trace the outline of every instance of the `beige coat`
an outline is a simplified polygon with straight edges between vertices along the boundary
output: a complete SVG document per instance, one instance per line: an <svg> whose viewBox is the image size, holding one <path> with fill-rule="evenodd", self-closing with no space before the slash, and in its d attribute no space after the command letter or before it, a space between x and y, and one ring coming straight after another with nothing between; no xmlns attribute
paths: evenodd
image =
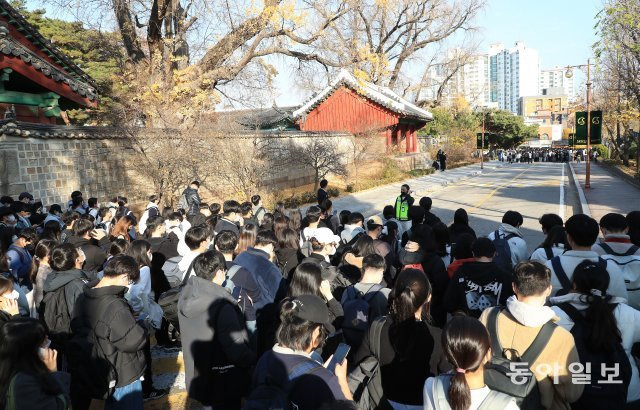
<svg viewBox="0 0 640 410"><path fill-rule="evenodd" d="M569 403L573 402L580 398L583 391L583 384L572 384L571 375L568 369L569 364L580 361L571 333L558 326L554 331L546 347L530 368L537 378L542 404L546 409L555 410L561 410L570 409ZM544 323L537 323L531 320L532 312L536 309L544 310L545 315L549 314L548 308L535 308L518 301L512 296L507 303L507 309L513 313L513 317L503 312L498 316L497 328L499 341L503 349L511 348L517 350L521 356L533 341ZM491 309L486 309L480 317L481 322L486 325L488 314ZM525 325L514 319L526 314L528 316L527 320L523 319L529 326ZM559 320L552 313L553 321ZM554 384L554 374L557 380ZM554 371L554 366L559 369Z"/></svg>

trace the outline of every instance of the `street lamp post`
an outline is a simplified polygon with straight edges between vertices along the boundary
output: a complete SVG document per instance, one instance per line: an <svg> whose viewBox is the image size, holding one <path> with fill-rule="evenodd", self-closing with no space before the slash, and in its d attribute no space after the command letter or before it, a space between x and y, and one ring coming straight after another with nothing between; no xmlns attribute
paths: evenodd
<svg viewBox="0 0 640 410"><path fill-rule="evenodd" d="M571 69L574 68L582 68L586 67L587 71L586 94L587 127L587 152L586 159L585 182L585 189L591 189L590 180L590 135L591 137L590 128L591 123L590 112L591 83L590 78L590 59L588 59L586 65L567 66L567 68L565 76L570 79L573 75ZM575 143L575 133L574 135L574 145Z"/></svg>
<svg viewBox="0 0 640 410"><path fill-rule="evenodd" d="M482 127L481 146L481 150L480 154L481 158L481 170L483 170L484 154L484 147L485 127L485 113L483 109L482 122Z"/></svg>

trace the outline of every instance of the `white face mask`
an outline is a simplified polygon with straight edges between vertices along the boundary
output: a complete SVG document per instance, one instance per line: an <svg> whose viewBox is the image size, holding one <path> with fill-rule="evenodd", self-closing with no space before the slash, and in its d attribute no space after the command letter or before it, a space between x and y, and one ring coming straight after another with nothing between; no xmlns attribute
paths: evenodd
<svg viewBox="0 0 640 410"><path fill-rule="evenodd" d="M16 300L19 298L19 294L16 290L12 290L11 292L4 295L1 295L5 298L11 300Z"/></svg>

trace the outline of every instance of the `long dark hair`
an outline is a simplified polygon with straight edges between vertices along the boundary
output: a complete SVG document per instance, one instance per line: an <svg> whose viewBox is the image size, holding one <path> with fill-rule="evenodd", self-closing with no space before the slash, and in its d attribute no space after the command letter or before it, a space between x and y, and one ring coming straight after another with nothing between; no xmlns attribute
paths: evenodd
<svg viewBox="0 0 640 410"><path fill-rule="evenodd" d="M147 253L152 249L150 243L145 240L136 240L131 243L127 250L126 254L134 258L140 269L145 266L150 267L151 265L151 261Z"/></svg>
<svg viewBox="0 0 640 410"><path fill-rule="evenodd" d="M306 262L297 266L290 278L289 287L287 295L289 297L296 297L301 295L310 294L322 297L320 291L320 285L322 281L321 272L321 268L317 263Z"/></svg>
<svg viewBox="0 0 640 410"><path fill-rule="evenodd" d="M299 249L300 245L299 244L299 236L293 229L289 228L284 229L276 232L276 236L278 240L278 245L280 249Z"/></svg>
<svg viewBox="0 0 640 410"><path fill-rule="evenodd" d="M549 230L545 239L539 248L551 248L562 244L566 250L571 250L567 240L566 236L566 232L563 226L558 226L556 225Z"/></svg>
<svg viewBox="0 0 640 410"><path fill-rule="evenodd" d="M40 236L41 239L49 239L55 241L59 243L61 240L61 231L59 222L55 220L50 220L44 224L44 228L42 233Z"/></svg>
<svg viewBox="0 0 640 410"><path fill-rule="evenodd" d="M41 239L36 245L34 251L34 255L31 266L30 270L29 277L32 283L36 283L36 279L37 275L40 265L41 260L50 256L53 249L57 244L55 241L48 239Z"/></svg>
<svg viewBox="0 0 640 410"><path fill-rule="evenodd" d="M629 228L629 232L628 233L633 244L640 247L640 211L631 211L626 217Z"/></svg>
<svg viewBox="0 0 640 410"><path fill-rule="evenodd" d="M433 225L433 233L436 244L436 253L440 256L447 256L447 246L451 245L451 241L448 228L444 223L440 222Z"/></svg>
<svg viewBox="0 0 640 410"><path fill-rule="evenodd" d="M585 260L576 266L573 276L573 282L576 292L581 293L580 300L588 304L585 319L589 323L587 347L592 351L599 352L611 352L622 340L613 311L618 304L611 303L612 296L606 294L610 281L610 277L607 271L596 263L589 260Z"/></svg>
<svg viewBox="0 0 640 410"><path fill-rule="evenodd" d="M477 319L466 316L456 316L446 325L441 335L441 341L445 354L455 371L452 377L448 397L449 404L453 410L468 410L471 404L471 392L465 376L465 372L473 372L483 365L483 360L490 348L489 334L483 324Z"/></svg>
<svg viewBox="0 0 640 410"><path fill-rule="evenodd" d="M359 257L364 257L376 253L373 239L367 235L361 235L352 246L352 252L354 256Z"/></svg>
<svg viewBox="0 0 640 410"><path fill-rule="evenodd" d="M406 269L401 272L396 279L395 284L389 295L389 315L392 321L389 332L392 345L397 354L403 357L412 353L415 343L415 339L412 334L414 328L412 324L416 320L415 315L419 308L424 306L422 313L422 318L428 318L429 314L429 308L426 304L432 290L430 283L424 272L416 269Z"/></svg>
<svg viewBox="0 0 640 410"><path fill-rule="evenodd" d="M18 318L7 322L0 329L0 407L4 408L8 389L12 378L19 372L25 373L36 378L44 392L51 395L57 395L63 392L59 384L49 377L50 373L39 355L39 349L45 341L46 335L45 328L37 319L29 318Z"/></svg>
<svg viewBox="0 0 640 410"><path fill-rule="evenodd" d="M469 221L468 214L465 209L461 208L460 208L455 211L454 215L453 224L458 225L469 226Z"/></svg>

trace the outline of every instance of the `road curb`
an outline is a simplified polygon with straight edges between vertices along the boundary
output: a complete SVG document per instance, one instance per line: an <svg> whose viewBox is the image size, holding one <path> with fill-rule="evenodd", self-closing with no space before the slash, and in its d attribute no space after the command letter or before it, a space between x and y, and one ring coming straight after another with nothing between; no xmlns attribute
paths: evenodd
<svg viewBox="0 0 640 410"><path fill-rule="evenodd" d="M571 173L570 173L574 184L578 192L582 213L591 217L591 214L587 200L581 185L577 177L571 162L568 162L569 166Z"/></svg>

